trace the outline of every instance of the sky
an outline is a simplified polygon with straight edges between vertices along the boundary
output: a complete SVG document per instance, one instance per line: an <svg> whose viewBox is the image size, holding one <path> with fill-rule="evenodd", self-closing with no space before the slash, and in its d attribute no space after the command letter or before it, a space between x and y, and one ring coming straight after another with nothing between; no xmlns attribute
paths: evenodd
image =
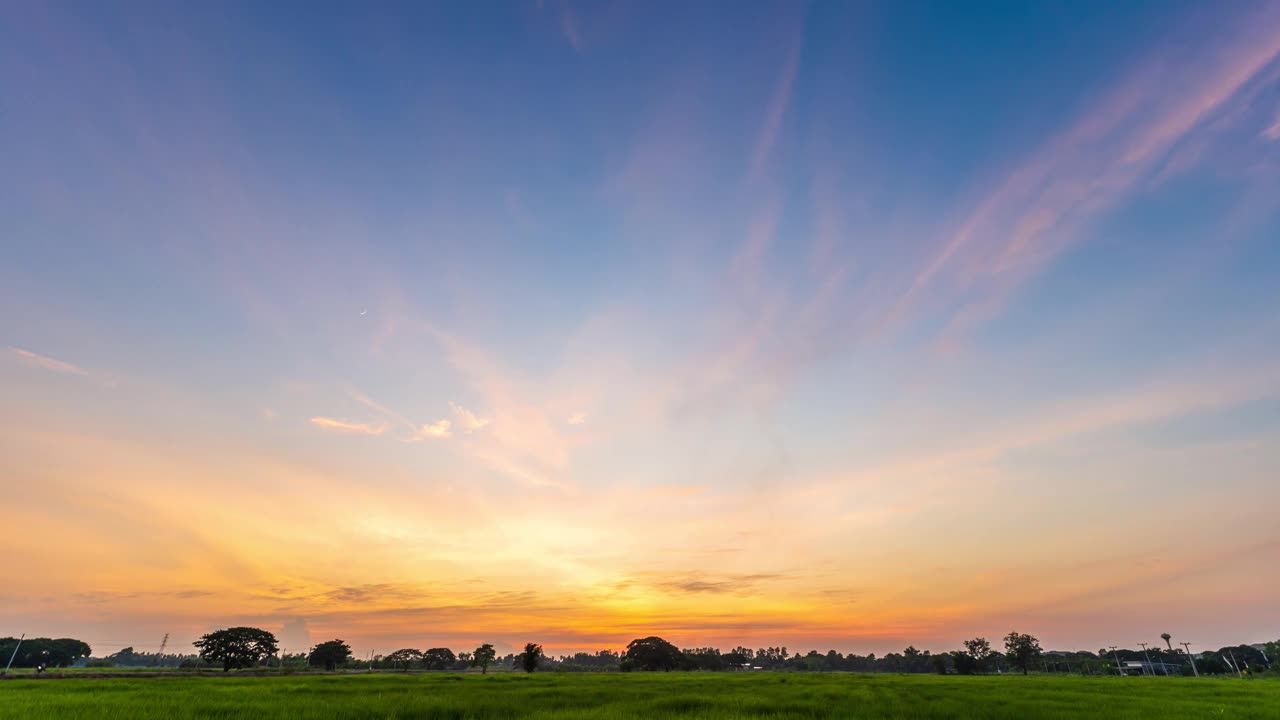
<svg viewBox="0 0 1280 720"><path fill-rule="evenodd" d="M545 645L549 654L616 648L653 633L679 644L877 652L956 649L965 638L1029 631L1049 650L1156 644L1163 631L1203 649L1279 638L1280 527L1280 4L1272 2L677 3L516 0L490 3L7 3L0 7L0 498L4 542L0 635L82 637L100 656L124 647L186 651L202 632L243 623L275 631L288 651L338 636L362 655L401 648Z"/></svg>

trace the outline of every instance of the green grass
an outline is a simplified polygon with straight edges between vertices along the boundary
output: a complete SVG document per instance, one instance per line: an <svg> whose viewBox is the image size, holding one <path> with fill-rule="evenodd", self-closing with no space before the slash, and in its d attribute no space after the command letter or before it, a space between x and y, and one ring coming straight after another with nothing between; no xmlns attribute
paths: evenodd
<svg viewBox="0 0 1280 720"><path fill-rule="evenodd" d="M221 718L396 718L400 719L567 718L869 718L1152 718L1280 718L1280 681L1258 680L986 676L982 677L774 673L568 674L521 675L386 674L265 677L182 677L38 680L13 679L0 682L0 718L118 719Z"/></svg>

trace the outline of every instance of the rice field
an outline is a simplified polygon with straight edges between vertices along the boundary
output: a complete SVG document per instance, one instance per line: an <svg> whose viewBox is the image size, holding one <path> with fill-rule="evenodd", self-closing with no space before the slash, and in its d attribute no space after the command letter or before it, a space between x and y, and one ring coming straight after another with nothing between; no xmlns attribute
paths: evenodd
<svg viewBox="0 0 1280 720"><path fill-rule="evenodd" d="M668 717L715 719L742 718L1086 718L1280 718L1280 680L1130 678L1057 676L960 676L773 673L565 674L374 674L256 677L210 675L137 678L8 679L0 682L0 718L116 719L229 718L385 718L408 719L565 718L622 719Z"/></svg>

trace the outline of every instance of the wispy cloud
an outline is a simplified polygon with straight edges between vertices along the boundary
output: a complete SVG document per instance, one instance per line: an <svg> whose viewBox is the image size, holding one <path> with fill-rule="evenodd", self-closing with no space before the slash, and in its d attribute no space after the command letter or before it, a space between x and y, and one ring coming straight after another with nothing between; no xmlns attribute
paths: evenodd
<svg viewBox="0 0 1280 720"><path fill-rule="evenodd" d="M457 420L459 425L465 432L470 433L481 429L490 424L490 420L486 418L481 418L469 410L451 401L449 404Z"/></svg>
<svg viewBox="0 0 1280 720"><path fill-rule="evenodd" d="M424 424L419 428L417 438L436 438L440 439L452 437L452 425L450 421L446 419L440 419L434 423Z"/></svg>
<svg viewBox="0 0 1280 720"><path fill-rule="evenodd" d="M1215 37L1189 57L1179 37L1157 49L1060 135L1046 143L984 198L926 260L892 316L896 317L923 298L925 289L932 287L950 297L957 310L949 330L963 329L997 314L1018 287L1068 247L1087 238L1086 225L1142 186L1171 150L1224 110L1280 54L1280 32L1275 9L1265 7L1259 16L1245 18L1230 37Z"/></svg>
<svg viewBox="0 0 1280 720"><path fill-rule="evenodd" d="M540 485L556 485L558 480L533 480L558 476L568 462L569 446L556 415L551 415L540 391L526 387L517 376L501 365L495 357L475 346L447 333L436 331L434 335L445 351L450 362L484 398L492 413L491 422L486 418L487 427L482 448L475 448L476 457L481 457L493 467L523 482Z"/></svg>
<svg viewBox="0 0 1280 720"><path fill-rule="evenodd" d="M87 371L73 364L23 349L10 346L7 350L22 362L32 367L58 372L83 376L88 374Z"/></svg>
<svg viewBox="0 0 1280 720"><path fill-rule="evenodd" d="M355 388L347 388L347 395L352 399L377 413L386 421L400 425L409 432L416 432L418 425L403 415L382 404L375 401Z"/></svg>
<svg viewBox="0 0 1280 720"><path fill-rule="evenodd" d="M567 3L562 3L560 19L560 28L563 36L573 49L579 51L582 49L582 38L579 26L578 18L573 9Z"/></svg>
<svg viewBox="0 0 1280 720"><path fill-rule="evenodd" d="M322 416L311 417L309 422L318 427L328 430L340 432L370 435L382 435L387 429L385 425L374 426L364 423L354 423Z"/></svg>
<svg viewBox="0 0 1280 720"><path fill-rule="evenodd" d="M804 23L802 18L796 25L774 89L766 110L765 121L756 140L751 157L751 173L754 178L760 176L777 141L791 100L794 82L800 62L804 36Z"/></svg>
<svg viewBox="0 0 1280 720"><path fill-rule="evenodd" d="M567 418L566 422L570 425L581 425L585 423L587 419L586 413L581 411L573 414Z"/></svg>
<svg viewBox="0 0 1280 720"><path fill-rule="evenodd" d="M1278 117L1275 123L1263 131L1261 135L1269 140L1280 140L1280 117Z"/></svg>
<svg viewBox="0 0 1280 720"><path fill-rule="evenodd" d="M654 582L653 586L664 591L694 594L727 594L744 595L753 593L757 585L763 582L780 579L783 575L775 573L758 573L715 577L697 575L664 579Z"/></svg>

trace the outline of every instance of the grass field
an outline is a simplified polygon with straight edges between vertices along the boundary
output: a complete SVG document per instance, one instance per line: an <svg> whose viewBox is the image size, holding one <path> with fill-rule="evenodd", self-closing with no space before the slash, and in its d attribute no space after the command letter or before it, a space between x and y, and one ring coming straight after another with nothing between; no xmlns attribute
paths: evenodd
<svg viewBox="0 0 1280 720"><path fill-rule="evenodd" d="M0 682L0 717L79 719L242 718L582 718L1019 718L1280 718L1280 682L1202 679L1053 677L1049 676L946 677L919 675L789 674L756 673L730 674L547 674L532 675L359 675L260 677L199 677L36 680L17 679Z"/></svg>

